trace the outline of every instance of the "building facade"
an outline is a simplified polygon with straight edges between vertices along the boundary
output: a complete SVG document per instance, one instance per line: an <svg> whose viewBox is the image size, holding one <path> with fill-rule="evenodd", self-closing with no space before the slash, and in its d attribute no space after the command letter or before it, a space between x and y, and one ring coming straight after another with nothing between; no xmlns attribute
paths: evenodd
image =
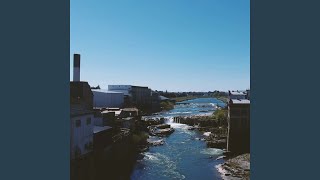
<svg viewBox="0 0 320 180"><path fill-rule="evenodd" d="M93 103L93 94L89 85L88 82L80 81L80 54L74 54L74 67L73 80L70 84L70 129L71 133L70 146L70 151L71 159L77 159L85 156L93 151L93 124L94 120Z"/></svg>
<svg viewBox="0 0 320 180"><path fill-rule="evenodd" d="M71 118L70 122L71 132L71 143L70 141L71 158L74 159L82 157L93 151L93 128L94 114L92 111L81 109L71 107Z"/></svg>
<svg viewBox="0 0 320 180"><path fill-rule="evenodd" d="M108 88L109 91L121 92L124 93L124 99L125 99L124 103L128 105L127 107L129 106L133 107L146 108L151 108L152 104L152 96L151 89L150 89L147 87L142 86L122 85L109 85Z"/></svg>
<svg viewBox="0 0 320 180"><path fill-rule="evenodd" d="M137 86L132 86L132 99L133 103L139 106L151 106L152 100L151 91L152 90L147 87Z"/></svg>
<svg viewBox="0 0 320 180"><path fill-rule="evenodd" d="M93 94L89 85L88 82L83 82L77 81L79 82L70 82L70 98L71 104L77 104L85 107L82 108L88 109L92 109L93 107Z"/></svg>
<svg viewBox="0 0 320 180"><path fill-rule="evenodd" d="M96 89L92 89L93 95L93 106L101 108L101 107L112 108L120 108L123 106L124 102L124 94L123 92L119 92L104 90Z"/></svg>
<svg viewBox="0 0 320 180"><path fill-rule="evenodd" d="M228 105L228 131L227 146L227 150L231 152L232 153L238 154L250 152L250 100L244 99L230 99Z"/></svg>

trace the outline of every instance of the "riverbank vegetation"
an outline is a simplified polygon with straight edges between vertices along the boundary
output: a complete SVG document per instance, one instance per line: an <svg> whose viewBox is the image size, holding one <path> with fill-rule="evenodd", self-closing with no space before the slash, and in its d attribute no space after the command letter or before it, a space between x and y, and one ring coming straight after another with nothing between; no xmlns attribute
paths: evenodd
<svg viewBox="0 0 320 180"><path fill-rule="evenodd" d="M177 95L173 94L168 95L170 96L165 96L175 101L178 102L194 99L199 98L216 98L226 103L228 102L228 93L226 92L222 92L218 91L210 92L210 91L207 93L182 93Z"/></svg>
<svg viewBox="0 0 320 180"><path fill-rule="evenodd" d="M226 126L227 124L227 110L225 109L217 109L213 114L213 116L218 122L220 126Z"/></svg>
<svg viewBox="0 0 320 180"><path fill-rule="evenodd" d="M180 97L170 98L176 102L180 102L193 99L200 98L196 96L182 96L184 97Z"/></svg>
<svg viewBox="0 0 320 180"><path fill-rule="evenodd" d="M197 98L208 98L212 97L217 98L223 101L223 102L227 102L228 93L227 92L219 91L215 90L217 91L201 92L176 92L160 91L156 91L160 94L158 95L164 96L173 100L177 102L186 101L184 100L189 100Z"/></svg>
<svg viewBox="0 0 320 180"><path fill-rule="evenodd" d="M160 105L161 109L166 110L170 110L174 108L174 103L173 103L169 101L164 101L160 103Z"/></svg>
<svg viewBox="0 0 320 180"><path fill-rule="evenodd" d="M134 132L132 135L132 140L133 144L138 145L142 145L147 143L148 135L146 132L140 131L136 131L138 132Z"/></svg>

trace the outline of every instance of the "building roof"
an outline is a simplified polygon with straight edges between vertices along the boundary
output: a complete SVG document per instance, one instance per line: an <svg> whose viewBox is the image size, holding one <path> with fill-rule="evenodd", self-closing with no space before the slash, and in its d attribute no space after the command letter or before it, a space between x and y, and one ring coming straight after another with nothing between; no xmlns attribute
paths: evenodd
<svg viewBox="0 0 320 180"><path fill-rule="evenodd" d="M110 86L119 86L123 87L124 86L128 86L129 87L133 85L121 85L117 84L115 85L107 85Z"/></svg>
<svg viewBox="0 0 320 180"><path fill-rule="evenodd" d="M133 88L144 88L148 89L148 87L146 86L130 86Z"/></svg>
<svg viewBox="0 0 320 180"><path fill-rule="evenodd" d="M138 111L138 109L136 108L123 108L122 111Z"/></svg>
<svg viewBox="0 0 320 180"><path fill-rule="evenodd" d="M110 91L115 92L122 93L127 96L130 96L129 90L127 89L113 89Z"/></svg>
<svg viewBox="0 0 320 180"><path fill-rule="evenodd" d="M97 133L111 129L113 128L109 126L94 126L93 128L93 132L96 133Z"/></svg>
<svg viewBox="0 0 320 180"><path fill-rule="evenodd" d="M97 92L107 93L112 94L125 94L123 92L113 91L111 91L103 89L92 89L92 91Z"/></svg>
<svg viewBox="0 0 320 180"><path fill-rule="evenodd" d="M246 95L246 92L238 91L230 91L228 92L232 95Z"/></svg>
<svg viewBox="0 0 320 180"><path fill-rule="evenodd" d="M90 87L88 83L83 81L79 82L70 81L70 104L73 105L81 104L87 106L87 109L92 109L93 103L93 94Z"/></svg>
<svg viewBox="0 0 320 180"><path fill-rule="evenodd" d="M110 113L114 112L115 113L115 117L116 116L120 115L122 110L105 110L101 112L103 113L102 114L106 113Z"/></svg>
<svg viewBox="0 0 320 180"><path fill-rule="evenodd" d="M164 100L168 100L170 99L164 96L159 96L159 98L162 102Z"/></svg>
<svg viewBox="0 0 320 180"><path fill-rule="evenodd" d="M122 120L127 121L133 120L135 118L131 117L125 117L127 118L122 118Z"/></svg>
<svg viewBox="0 0 320 180"><path fill-rule="evenodd" d="M250 100L246 99L232 99L229 101L233 104L250 104Z"/></svg>

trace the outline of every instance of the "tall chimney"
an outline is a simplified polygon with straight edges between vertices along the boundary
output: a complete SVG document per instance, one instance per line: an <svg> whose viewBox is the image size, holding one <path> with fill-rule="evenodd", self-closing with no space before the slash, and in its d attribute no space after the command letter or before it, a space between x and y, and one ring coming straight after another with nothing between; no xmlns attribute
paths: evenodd
<svg viewBox="0 0 320 180"><path fill-rule="evenodd" d="M74 64L73 68L74 66L73 73L73 81L75 82L79 82L80 80L80 54L74 54Z"/></svg>

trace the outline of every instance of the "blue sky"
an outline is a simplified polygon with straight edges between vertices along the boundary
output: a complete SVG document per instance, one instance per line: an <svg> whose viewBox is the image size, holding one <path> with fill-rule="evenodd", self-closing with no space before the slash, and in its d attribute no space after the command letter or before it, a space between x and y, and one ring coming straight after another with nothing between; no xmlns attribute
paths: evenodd
<svg viewBox="0 0 320 180"><path fill-rule="evenodd" d="M250 87L250 0L139 0L76 0L71 0L70 35L70 46L71 50L70 65L70 81L72 77L72 53L81 53L81 80L88 81L91 86L95 86L99 84L101 88L107 89L107 84L126 84L148 86L154 90L183 91L203 91L245 89Z"/></svg>

